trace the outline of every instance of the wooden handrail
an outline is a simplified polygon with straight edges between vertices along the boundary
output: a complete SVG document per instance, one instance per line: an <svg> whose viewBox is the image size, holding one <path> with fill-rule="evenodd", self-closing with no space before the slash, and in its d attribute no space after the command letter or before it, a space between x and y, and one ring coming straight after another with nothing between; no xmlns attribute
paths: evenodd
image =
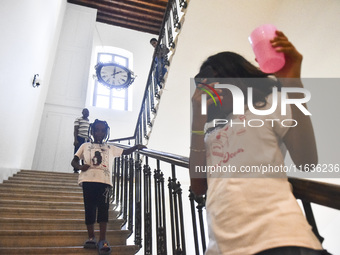
<svg viewBox="0 0 340 255"><path fill-rule="evenodd" d="M340 185L333 184L315 181L290 177L289 181L293 186L293 193L296 198L306 202L309 202L321 205L340 210Z"/></svg>
<svg viewBox="0 0 340 255"><path fill-rule="evenodd" d="M187 157L181 156L174 154L165 152L157 151L150 149L144 149L138 152L138 153L155 159L169 163L173 165L180 166L185 168L189 168L189 158ZM132 147L132 146L125 145L117 143L112 144L116 146L125 149Z"/></svg>
<svg viewBox="0 0 340 255"><path fill-rule="evenodd" d="M293 187L293 193L296 198L306 202L309 202L340 210L340 185L309 180L289 177L289 181ZM138 153L147 156L179 166L189 168L189 158L187 157L181 156L174 154L148 149L144 149ZM114 145L126 149L130 147L130 146L115 143Z"/></svg>

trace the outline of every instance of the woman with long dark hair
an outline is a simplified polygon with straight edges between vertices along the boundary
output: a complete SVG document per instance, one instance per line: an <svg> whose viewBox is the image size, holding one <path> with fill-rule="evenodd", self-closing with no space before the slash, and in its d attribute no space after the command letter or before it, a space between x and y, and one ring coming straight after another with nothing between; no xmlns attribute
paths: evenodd
<svg viewBox="0 0 340 255"><path fill-rule="evenodd" d="M276 37L270 42L276 51L285 53L285 66L275 74L265 74L241 56L231 52L222 52L208 58L202 65L198 77L203 78L225 78L244 95L244 114L234 114L234 96L229 88L218 88L217 84L209 79L204 79L199 82L192 98L193 114L190 159L191 190L197 195L207 195L206 204L209 232L209 244L206 255L219 254L227 255L268 254L299 254L312 255L321 254L322 247L305 218L293 194L285 172L284 157L287 149L296 166L317 164L317 153L315 139L310 117L306 115L295 105L288 105L284 115L281 106L281 88L304 88L300 78L302 56L282 32L276 30ZM202 96L209 87L214 87L219 97L206 99L208 107L207 115L202 114ZM303 97L302 93L289 93L289 99L298 100ZM265 115L254 114L255 110L266 111ZM213 102L221 99L222 104L217 106ZM253 108L250 108L248 97L251 97Z"/></svg>

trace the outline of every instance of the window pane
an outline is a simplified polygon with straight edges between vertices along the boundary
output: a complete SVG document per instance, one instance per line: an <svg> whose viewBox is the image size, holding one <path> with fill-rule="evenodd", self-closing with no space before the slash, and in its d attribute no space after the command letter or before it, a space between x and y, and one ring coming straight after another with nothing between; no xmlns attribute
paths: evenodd
<svg viewBox="0 0 340 255"><path fill-rule="evenodd" d="M109 108L109 97L107 96L101 96L99 95L97 96L96 107Z"/></svg>
<svg viewBox="0 0 340 255"><path fill-rule="evenodd" d="M112 101L112 109L121 110L125 110L125 99L113 98Z"/></svg>
<svg viewBox="0 0 340 255"><path fill-rule="evenodd" d="M93 97L94 99L94 106L99 107L124 111L129 109L127 105L131 106L130 105L129 101L131 100L131 96L129 90L124 89L122 90L110 89L96 80L95 83L95 87L93 91L94 93ZM103 52L99 52L97 56L98 62L105 62L103 63L111 62L115 62L123 66L127 67L129 62L128 58L124 56L118 55L114 53Z"/></svg>
<svg viewBox="0 0 340 255"><path fill-rule="evenodd" d="M121 65L126 67L127 66L127 62L126 58L121 57L117 56L115 56L114 59L114 61Z"/></svg>
<svg viewBox="0 0 340 255"><path fill-rule="evenodd" d="M112 62L112 55L110 54L100 54L99 57L99 61L102 62Z"/></svg>
<svg viewBox="0 0 340 255"><path fill-rule="evenodd" d="M110 94L110 89L109 89L100 83L98 82L97 90L97 94L105 95L109 96Z"/></svg>
<svg viewBox="0 0 340 255"><path fill-rule="evenodd" d="M113 89L112 91L112 95L116 97L120 97L124 98L125 97L125 93L126 93L125 89L119 90L117 90Z"/></svg>

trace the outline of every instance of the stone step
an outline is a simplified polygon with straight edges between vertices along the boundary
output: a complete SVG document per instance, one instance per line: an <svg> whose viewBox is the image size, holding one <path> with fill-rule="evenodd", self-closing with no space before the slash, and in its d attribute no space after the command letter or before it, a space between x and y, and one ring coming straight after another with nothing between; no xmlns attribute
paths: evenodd
<svg viewBox="0 0 340 255"><path fill-rule="evenodd" d="M77 182L78 174L70 173L62 173L26 170L22 170L10 178L0 185L0 254L4 254L8 255L15 254L60 254L98 254L97 249L84 249L82 246L87 237L87 233L86 226L84 222L84 212L82 191ZM109 219L107 234L107 240L110 242L112 249L111 255L130 255L134 254L138 251L138 247L133 245L126 246L126 240L131 232L127 230L121 230L124 221L116 218L119 212L113 211L113 204L109 213ZM99 237L99 224L95 224L96 236Z"/></svg>
<svg viewBox="0 0 340 255"><path fill-rule="evenodd" d="M82 192L82 188L81 187L77 185L78 186L71 185L73 186L68 186L52 185L48 185L48 187L45 185L43 186L39 184L31 185L33 184L22 184L18 185L17 183L5 182L0 185L0 188L7 189L11 188L15 188L25 190L39 190L50 191L54 192L62 190L62 191L73 192Z"/></svg>
<svg viewBox="0 0 340 255"><path fill-rule="evenodd" d="M4 199L6 200L10 199L15 200L21 200L40 201L52 201L59 202L57 201L66 202L83 202L83 197L78 195L76 196L54 196L43 194L45 195L35 194L19 194L7 192L2 192L4 193L0 193L0 199Z"/></svg>
<svg viewBox="0 0 340 255"><path fill-rule="evenodd" d="M45 201L41 201L21 200L17 200L9 199L11 200L0 199L0 207L22 208L39 208L60 209L81 209L85 208L83 202L65 202Z"/></svg>
<svg viewBox="0 0 340 255"><path fill-rule="evenodd" d="M41 255L39 254L47 255L45 254L52 255L64 255L62 254L69 255L97 255L98 253L96 249L85 249L81 246L75 246L73 247L52 247L34 248L30 247L14 248L0 248L0 254L13 255ZM134 255L138 250L138 246L132 245L125 246L123 245L118 245L114 246L110 245L112 250L111 255Z"/></svg>
<svg viewBox="0 0 340 255"><path fill-rule="evenodd" d="M82 246L85 240L88 238L86 230L18 230L0 230L0 247L54 247L77 246ZM125 245L128 237L131 231L125 230L108 230L106 233L106 237L110 245ZM96 236L99 237L99 231L96 231Z"/></svg>
<svg viewBox="0 0 340 255"><path fill-rule="evenodd" d="M13 194L13 193L17 194L26 195L32 194L33 195L48 195L52 197L50 198L61 196L78 196L82 197L83 196L82 191L81 189L75 189L72 191L66 191L60 187L59 190L40 189L28 188L23 188L18 186L14 187L6 187L0 186L0 193L3 194L9 193Z"/></svg>
<svg viewBox="0 0 340 255"><path fill-rule="evenodd" d="M48 179L51 178L55 179L72 180L77 180L79 176L79 174L64 174L64 175L49 173L42 173L44 174L38 173L20 172L17 173L12 176L15 178L44 178Z"/></svg>
<svg viewBox="0 0 340 255"><path fill-rule="evenodd" d="M84 220L85 219L49 219L43 218L39 219L25 218L0 218L0 230L86 230L86 226ZM108 222L107 230L120 230L123 223L123 219L113 219ZM99 224L95 224L96 231L99 229Z"/></svg>
<svg viewBox="0 0 340 255"><path fill-rule="evenodd" d="M7 218L11 217L20 218L37 218L60 219L64 218L68 219L80 219L84 218L84 209L60 209L38 208L17 208L13 209L12 207L0 207L0 218ZM110 210L109 215L110 219L116 219L118 215L118 212Z"/></svg>
<svg viewBox="0 0 340 255"><path fill-rule="evenodd" d="M60 209L83 209L84 207L84 203L82 202L66 202L64 201L60 202L56 201L43 201L23 200L18 200L8 199L10 200L2 199L0 197L0 207L4 207L21 208L25 209L26 208L39 208ZM117 206L114 204L110 204L110 210L114 210Z"/></svg>
<svg viewBox="0 0 340 255"><path fill-rule="evenodd" d="M58 181L57 179L55 180L44 180L34 179L36 180L30 179L23 179L10 177L8 180L4 180L3 183L14 183L18 185L21 184L42 185L40 186L42 186L57 185L62 186L60 187L67 186L71 187L78 186L79 186L76 180L72 181L66 181L62 180Z"/></svg>
<svg viewBox="0 0 340 255"><path fill-rule="evenodd" d="M78 179L78 174L72 173L65 173L53 172L35 171L28 170L24 171L21 171L13 175L16 176L24 176L47 177L45 178L53 177L67 179Z"/></svg>
<svg viewBox="0 0 340 255"><path fill-rule="evenodd" d="M54 182L56 181L64 183L73 183L77 182L78 178L65 178L53 176L47 177L38 175L34 176L28 175L22 176L24 175L15 175L13 176L8 178L8 180L28 180L37 181L50 182Z"/></svg>
<svg viewBox="0 0 340 255"><path fill-rule="evenodd" d="M76 176L78 175L72 172L54 172L48 171L32 170L22 170L17 173L24 174L29 174L48 175L48 176L52 175L61 176L59 177L67 176L65 177L72 176Z"/></svg>

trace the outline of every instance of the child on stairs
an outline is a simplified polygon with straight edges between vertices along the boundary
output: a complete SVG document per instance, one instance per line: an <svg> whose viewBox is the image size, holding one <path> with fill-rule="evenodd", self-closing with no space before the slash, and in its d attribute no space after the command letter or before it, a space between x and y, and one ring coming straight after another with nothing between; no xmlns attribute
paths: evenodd
<svg viewBox="0 0 340 255"><path fill-rule="evenodd" d="M88 235L89 239L84 244L84 248L94 248L98 247L99 254L111 254L111 249L109 244L106 240L106 232L108 220L108 214L110 201L109 200L110 189L112 186L112 164L115 157L130 154L136 150L147 148L143 145L137 145L125 150L106 143L110 133L110 129L106 121L102 121L97 119L90 125L89 132L91 138L91 142L82 144L78 151L76 152L71 164L75 168L81 170L78 181L79 185L81 185L83 189L85 212L85 223L87 227ZM96 218L96 210L98 209L97 223L99 223L100 233L99 243L96 242L94 230L94 225ZM84 160L84 165L80 165L80 160Z"/></svg>

